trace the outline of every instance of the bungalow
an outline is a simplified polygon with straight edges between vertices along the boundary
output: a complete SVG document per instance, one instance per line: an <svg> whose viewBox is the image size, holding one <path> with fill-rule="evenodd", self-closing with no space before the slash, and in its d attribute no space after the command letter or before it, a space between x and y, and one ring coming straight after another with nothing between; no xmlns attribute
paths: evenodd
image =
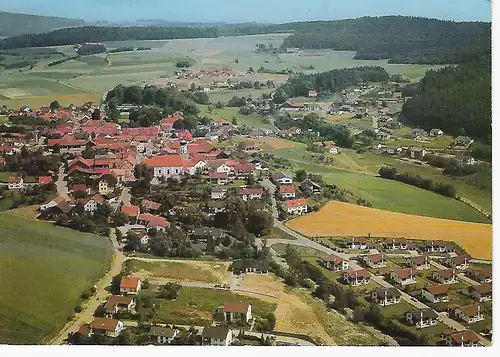
<svg viewBox="0 0 500 357"><path fill-rule="evenodd" d="M492 281L492 269L490 266L489 268L479 269L481 270L474 269L468 270L467 273L471 278L478 282L483 284L486 283L491 283Z"/></svg>
<svg viewBox="0 0 500 357"><path fill-rule="evenodd" d="M216 172L210 172L209 175L209 179L212 184L222 185L226 185L229 181L229 178L227 173L223 172L220 173Z"/></svg>
<svg viewBox="0 0 500 357"><path fill-rule="evenodd" d="M397 289L393 287L389 288L384 287L380 287L372 291L371 296L373 301L377 303L382 306L386 306L394 304L399 303L401 298L401 292Z"/></svg>
<svg viewBox="0 0 500 357"><path fill-rule="evenodd" d="M371 274L365 269L361 269L357 270L348 269L342 276L344 281L348 284L352 286L365 285L370 283Z"/></svg>
<svg viewBox="0 0 500 357"><path fill-rule="evenodd" d="M227 192L227 188L216 187L212 187L211 194L211 198L212 200L216 200L223 199L225 196Z"/></svg>
<svg viewBox="0 0 500 357"><path fill-rule="evenodd" d="M202 333L202 345L221 346L229 346L232 341L233 335L232 337L232 332L230 328L226 327L204 326Z"/></svg>
<svg viewBox="0 0 500 357"><path fill-rule="evenodd" d="M446 338L446 344L449 346L472 347L476 347L479 346L480 337L474 332L470 330L465 330L463 331L456 332L449 334Z"/></svg>
<svg viewBox="0 0 500 357"><path fill-rule="evenodd" d="M437 252L440 253L444 253L447 251L447 247L444 243L440 242L435 242L431 241L430 243L426 243L423 247L423 250L429 253L433 253Z"/></svg>
<svg viewBox="0 0 500 357"><path fill-rule="evenodd" d="M358 249L363 250L367 249L368 245L368 241L363 237L351 237L349 238L345 238L344 242L344 246L349 249Z"/></svg>
<svg viewBox="0 0 500 357"><path fill-rule="evenodd" d="M152 211L157 212L161 206L161 203L159 203L145 199L143 199L140 204L142 211L147 213Z"/></svg>
<svg viewBox="0 0 500 357"><path fill-rule="evenodd" d="M398 269L390 272L390 279L394 281L397 285L403 286L416 283L416 274L415 276L416 271L412 268L405 268L401 269Z"/></svg>
<svg viewBox="0 0 500 357"><path fill-rule="evenodd" d="M453 257L449 257L444 260L444 265L448 266L448 267L461 270L465 270L466 269L470 266L468 257L466 256L457 256Z"/></svg>
<svg viewBox="0 0 500 357"><path fill-rule="evenodd" d="M321 259L322 264L329 270L336 271L345 271L349 269L349 264L348 260L343 259L336 255L331 254L333 255L329 255L322 258Z"/></svg>
<svg viewBox="0 0 500 357"><path fill-rule="evenodd" d="M469 324L484 320L484 314L482 313L482 309L480 304L473 304L469 305L456 307L454 311L454 315L458 318L464 321Z"/></svg>
<svg viewBox="0 0 500 357"><path fill-rule="evenodd" d="M434 271L431 274L431 278L436 281L442 284L452 284L457 282L455 271L454 269L444 269L440 270Z"/></svg>
<svg viewBox="0 0 500 357"><path fill-rule="evenodd" d="M410 157L413 158L422 158L427 154L427 150L423 148L410 148Z"/></svg>
<svg viewBox="0 0 500 357"><path fill-rule="evenodd" d="M393 239L388 239L384 244L385 248L389 250L407 250L408 248L408 240L404 238L395 238Z"/></svg>
<svg viewBox="0 0 500 357"><path fill-rule="evenodd" d="M422 296L428 301L432 303L446 302L449 301L448 292L449 288L449 284L441 284L439 285L435 285L427 286L426 288L422 289Z"/></svg>
<svg viewBox="0 0 500 357"><path fill-rule="evenodd" d="M303 181L300 186L301 190L305 191L309 191L315 194L318 193L320 193L322 188L320 185L309 179L307 179Z"/></svg>
<svg viewBox="0 0 500 357"><path fill-rule="evenodd" d="M418 270L423 270L430 269L431 266L429 257L426 255L420 255L422 256L411 257L407 258L406 261L407 265L412 268Z"/></svg>
<svg viewBox="0 0 500 357"><path fill-rule="evenodd" d="M251 304L246 303L232 302L225 302L222 311L224 315L224 320L229 323L230 323L236 320L241 321L247 323L252 319L252 315L251 311L252 307Z"/></svg>
<svg viewBox="0 0 500 357"><path fill-rule="evenodd" d="M381 268L385 267L386 265L384 257L382 254L368 254L370 255L365 255L360 257L360 260L363 262L369 267L374 269Z"/></svg>
<svg viewBox="0 0 500 357"><path fill-rule="evenodd" d="M232 262L229 268L234 274L241 274L241 273L245 274L249 273L266 274L269 272L269 264L266 260L250 259L239 259L241 260L236 260Z"/></svg>
<svg viewBox="0 0 500 357"><path fill-rule="evenodd" d="M208 241L209 239L216 240L214 239L219 239L223 236L223 232L220 228L198 227L194 229L193 236L196 239L202 241Z"/></svg>
<svg viewBox="0 0 500 357"><path fill-rule="evenodd" d="M409 311L405 314L405 318L408 323L417 327L415 328L423 328L432 326L437 324L438 320L438 314L433 310L429 308L423 308L421 309L417 309Z"/></svg>
<svg viewBox="0 0 500 357"><path fill-rule="evenodd" d="M149 332L149 336L158 343L161 344L171 344L172 342L180 332L180 330L166 327L156 326L152 326Z"/></svg>
<svg viewBox="0 0 500 357"><path fill-rule="evenodd" d="M492 299L492 286L490 282L489 284L473 285L468 287L467 291L468 291L469 296L470 296L474 299L480 302L489 301L493 300Z"/></svg>
<svg viewBox="0 0 500 357"><path fill-rule="evenodd" d="M435 137L439 137L443 135L445 133L440 129L435 128L430 131L430 136Z"/></svg>
<svg viewBox="0 0 500 357"><path fill-rule="evenodd" d="M141 289L142 282L139 278L130 276L126 276L128 277L123 277L121 278L120 287L120 293L123 294L137 294Z"/></svg>
<svg viewBox="0 0 500 357"><path fill-rule="evenodd" d="M83 205L85 212L95 212L99 206L103 204L105 199L98 194L96 194L96 195L79 200L79 202Z"/></svg>
<svg viewBox="0 0 500 357"><path fill-rule="evenodd" d="M239 188L237 192L237 195L244 201L252 200L257 199L262 199L262 195L264 194L264 189L260 187L258 188Z"/></svg>
<svg viewBox="0 0 500 357"><path fill-rule="evenodd" d="M279 187L279 195L280 199L284 200L288 199L295 198L296 194L296 190L295 186L291 185L285 185Z"/></svg>
<svg viewBox="0 0 500 357"><path fill-rule="evenodd" d="M25 185L22 177L9 177L8 180L8 188L11 189L23 189Z"/></svg>
<svg viewBox="0 0 500 357"><path fill-rule="evenodd" d="M106 316L111 318L112 316L120 311L127 311L129 312L135 310L136 302L134 298L129 296L125 296L111 295L107 300L104 306L104 312Z"/></svg>
<svg viewBox="0 0 500 357"><path fill-rule="evenodd" d="M296 214L301 215L308 212L308 203L306 199L295 199L291 200L288 200L284 202L285 208L288 214Z"/></svg>
<svg viewBox="0 0 500 357"><path fill-rule="evenodd" d="M293 180L291 177L279 172L271 174L271 180L276 184L284 185L288 185L292 184Z"/></svg>
<svg viewBox="0 0 500 357"><path fill-rule="evenodd" d="M124 327L124 323L119 320L107 318L103 318L95 317L90 326L90 334L96 334L105 335L109 337L117 337L123 331Z"/></svg>

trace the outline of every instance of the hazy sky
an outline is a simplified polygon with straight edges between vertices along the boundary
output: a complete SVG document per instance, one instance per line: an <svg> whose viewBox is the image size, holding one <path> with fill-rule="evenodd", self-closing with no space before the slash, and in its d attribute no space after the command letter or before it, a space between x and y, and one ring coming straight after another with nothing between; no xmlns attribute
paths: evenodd
<svg viewBox="0 0 500 357"><path fill-rule="evenodd" d="M299 1L293 0L16 0L0 0L0 10L7 11L85 19L90 21L103 20L111 21L145 19L162 19L172 21L195 22L285 22L305 20L321 20L386 15L410 15L464 21L476 20L491 21L491 4L489 0L303 0Z"/></svg>

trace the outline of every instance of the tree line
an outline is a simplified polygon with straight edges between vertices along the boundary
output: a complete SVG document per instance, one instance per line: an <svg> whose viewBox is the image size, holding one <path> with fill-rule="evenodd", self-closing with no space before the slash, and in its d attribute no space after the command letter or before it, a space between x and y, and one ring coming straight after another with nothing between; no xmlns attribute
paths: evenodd
<svg viewBox="0 0 500 357"><path fill-rule="evenodd" d="M490 45L491 39L491 24L486 22L459 22L404 16L384 16L382 17L366 17L333 21L320 21L285 24L281 28L293 30L293 34L284 40L282 48L325 49L352 51L358 51L354 59L367 60L388 59L390 63L442 64L465 62L481 55L491 53Z"/></svg>
<svg viewBox="0 0 500 357"><path fill-rule="evenodd" d="M439 182L435 182L431 179L422 177L411 173L398 173L396 168L384 167L380 167L379 174L381 178L402 182L422 189L429 190L446 197L457 198L457 191L453 185Z"/></svg>
<svg viewBox="0 0 500 357"><path fill-rule="evenodd" d="M428 130L438 128L454 136L465 135L479 139L490 145L492 130L491 125L492 121L491 96L491 59L488 55L478 60L453 66L448 66L439 70L429 70L417 86L415 95L403 105L400 121L411 126L416 126Z"/></svg>

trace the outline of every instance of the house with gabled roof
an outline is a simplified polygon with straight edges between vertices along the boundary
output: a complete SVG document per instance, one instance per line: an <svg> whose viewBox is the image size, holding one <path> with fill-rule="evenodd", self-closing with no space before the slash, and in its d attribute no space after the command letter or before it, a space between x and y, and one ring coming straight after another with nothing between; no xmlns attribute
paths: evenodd
<svg viewBox="0 0 500 357"><path fill-rule="evenodd" d="M484 316L482 307L479 303L463 306L456 307L454 310L454 315L458 318L469 324L484 320Z"/></svg>
<svg viewBox="0 0 500 357"><path fill-rule="evenodd" d="M368 267L375 269L382 268L386 266L386 263L383 254L367 254L369 255L364 255L360 257L360 260L365 263Z"/></svg>
<svg viewBox="0 0 500 357"><path fill-rule="evenodd" d="M380 287L375 289L371 292L371 296L372 300L382 306L386 306L394 304L399 303L401 298L401 292L397 289L393 287L389 288L384 287Z"/></svg>
<svg viewBox="0 0 500 357"><path fill-rule="evenodd" d="M179 335L180 331L180 330L167 327L159 326L151 326L149 333L149 336L157 342L157 343L162 344L171 344L175 338Z"/></svg>
<svg viewBox="0 0 500 357"><path fill-rule="evenodd" d="M90 197L79 199L78 202L83 205L85 212L95 212L99 206L103 204L105 200L104 199L103 197L98 194L96 194Z"/></svg>
<svg viewBox="0 0 500 357"><path fill-rule="evenodd" d="M349 237L344 239L344 246L349 249L359 249L363 250L368 248L368 241L363 237Z"/></svg>
<svg viewBox="0 0 500 357"><path fill-rule="evenodd" d="M229 323L236 321L241 321L247 323L252 319L252 305L248 303L232 302L225 302L222 311L224 315L224 320Z"/></svg>
<svg viewBox="0 0 500 357"><path fill-rule="evenodd" d="M121 212L122 212L128 216L135 219L139 216L140 212L139 206L129 205L125 205L121 206Z"/></svg>
<svg viewBox="0 0 500 357"><path fill-rule="evenodd" d="M486 267L488 268L478 269L469 269L466 273L469 277L478 282L482 284L489 283L493 282L492 281L492 267Z"/></svg>
<svg viewBox="0 0 500 357"><path fill-rule="evenodd" d="M492 287L491 283L484 283L486 284L475 285L469 286L467 289L468 294L474 299L480 302L489 301L493 300L492 299Z"/></svg>
<svg viewBox="0 0 500 357"><path fill-rule="evenodd" d="M301 215L308 212L308 203L307 199L302 198L300 199L285 200L284 205L287 213L292 214L296 214Z"/></svg>
<svg viewBox="0 0 500 357"><path fill-rule="evenodd" d="M343 259L336 255L332 254L321 258L320 259L322 263L325 267L326 268L333 271L345 271L349 269L349 264L348 260Z"/></svg>
<svg viewBox="0 0 500 357"><path fill-rule="evenodd" d="M276 184L285 185L289 185L293 183L293 179L291 177L280 172L277 172L270 175L272 181Z"/></svg>
<svg viewBox="0 0 500 357"><path fill-rule="evenodd" d="M344 272L342 277L343 277L344 282L352 286L364 285L369 284L371 278L371 274L365 269L354 270L352 269L348 269L348 270Z"/></svg>
<svg viewBox="0 0 500 357"><path fill-rule="evenodd" d="M220 185L224 185L228 184L229 180L229 177L227 173L223 172L210 172L209 175L209 179L212 184Z"/></svg>
<svg viewBox="0 0 500 357"><path fill-rule="evenodd" d="M230 328L226 327L205 326L203 329L201 337L202 337L202 345L221 346L228 346L231 344L233 336Z"/></svg>
<svg viewBox="0 0 500 357"><path fill-rule="evenodd" d="M448 293L449 289L449 285L447 284L441 284L437 285L429 285L423 289L422 290L422 296L428 301L432 303L436 303L445 302L449 301Z"/></svg>
<svg viewBox="0 0 500 357"><path fill-rule="evenodd" d="M105 335L109 337L118 337L125 327L123 322L119 320L109 318L105 318L95 317L90 326L90 334L96 334Z"/></svg>
<svg viewBox="0 0 500 357"><path fill-rule="evenodd" d="M24 181L22 177L9 177L8 180L8 186L9 190L19 189L23 189L25 186Z"/></svg>
<svg viewBox="0 0 500 357"><path fill-rule="evenodd" d="M151 212L157 212L161 206L161 203L158 203L150 200L144 199L143 199L140 204L142 209L142 212L148 213Z"/></svg>
<svg viewBox="0 0 500 357"><path fill-rule="evenodd" d="M444 259L444 265L448 266L448 267L456 269L463 270L467 269L470 265L469 260L467 256L457 256L453 257L448 257Z"/></svg>
<svg viewBox="0 0 500 357"><path fill-rule="evenodd" d="M479 346L480 339L478 335L474 332L470 330L464 330L449 334L446 338L446 344L449 346L472 347Z"/></svg>
<svg viewBox="0 0 500 357"><path fill-rule="evenodd" d="M406 265L414 269L419 270L424 270L429 269L431 268L430 261L429 257L426 255L423 255L419 256L414 256L406 258Z"/></svg>
<svg viewBox="0 0 500 357"><path fill-rule="evenodd" d="M438 282L442 284L452 284L457 282L456 274L454 269L440 269L442 270L433 271L431 274L431 279Z"/></svg>
<svg viewBox="0 0 500 357"><path fill-rule="evenodd" d="M408 240L404 238L394 238L390 239L387 239L384 243L385 250L386 249L391 250L407 250L408 248Z"/></svg>
<svg viewBox="0 0 500 357"><path fill-rule="evenodd" d="M237 195L244 201L252 200L257 199L262 199L263 193L264 195L264 190L261 186L257 188L239 188L237 191Z"/></svg>
<svg viewBox="0 0 500 357"><path fill-rule="evenodd" d="M279 187L279 197L283 200L296 198L296 189L294 185L283 185Z"/></svg>
<svg viewBox="0 0 500 357"><path fill-rule="evenodd" d="M410 268L402 268L404 269L399 269L391 271L389 276L391 280L392 280L397 284L401 286L403 286L416 283L416 272L414 269Z"/></svg>
<svg viewBox="0 0 500 357"><path fill-rule="evenodd" d="M414 325L419 329L436 325L438 321L438 314L433 310L429 308L423 308L421 309L416 309L408 311L405 315L405 319L409 324Z"/></svg>
<svg viewBox="0 0 500 357"><path fill-rule="evenodd" d="M115 314L121 311L127 311L129 312L134 310L136 305L135 297L127 296L112 295L108 297L108 298L104 306L104 312L107 317L111 318Z"/></svg>
<svg viewBox="0 0 500 357"><path fill-rule="evenodd" d="M139 278L130 276L126 276L121 278L120 287L120 293L128 295L129 294L137 294L141 289L142 282Z"/></svg>

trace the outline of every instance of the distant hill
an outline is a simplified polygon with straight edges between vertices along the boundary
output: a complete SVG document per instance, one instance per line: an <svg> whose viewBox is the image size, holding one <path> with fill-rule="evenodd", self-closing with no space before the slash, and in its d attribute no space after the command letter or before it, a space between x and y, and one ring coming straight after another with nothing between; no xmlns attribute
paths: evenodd
<svg viewBox="0 0 500 357"><path fill-rule="evenodd" d="M57 29L78 26L82 26L85 24L85 20L42 16L4 12L0 12L0 37L8 37L26 34L41 33L51 31Z"/></svg>

